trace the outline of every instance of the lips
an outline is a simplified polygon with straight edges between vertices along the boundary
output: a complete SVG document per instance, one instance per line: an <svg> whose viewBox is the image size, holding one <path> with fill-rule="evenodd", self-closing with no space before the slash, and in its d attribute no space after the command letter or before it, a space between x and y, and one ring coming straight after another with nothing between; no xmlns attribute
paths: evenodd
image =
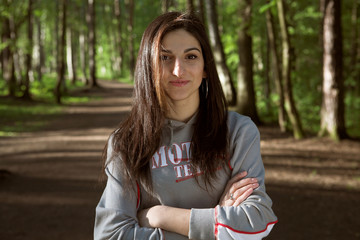
<svg viewBox="0 0 360 240"><path fill-rule="evenodd" d="M184 86L190 82L189 80L185 80L180 79L171 81L170 80L170 84L177 87L181 87Z"/></svg>

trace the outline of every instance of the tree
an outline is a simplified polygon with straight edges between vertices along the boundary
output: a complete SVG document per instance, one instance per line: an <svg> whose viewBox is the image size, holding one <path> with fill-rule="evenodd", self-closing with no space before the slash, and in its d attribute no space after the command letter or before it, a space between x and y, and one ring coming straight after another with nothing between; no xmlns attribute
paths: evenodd
<svg viewBox="0 0 360 240"><path fill-rule="evenodd" d="M266 12L266 19L269 48L271 55L272 76L273 76L276 88L276 90L279 96L278 109L278 120L279 126L281 131L284 132L286 131L286 114L284 106L284 94L283 87L280 70L279 59L277 50L275 30L273 16L271 12L271 8L268 8Z"/></svg>
<svg viewBox="0 0 360 240"><path fill-rule="evenodd" d="M205 15L205 11L204 0L199 0L197 1L198 5L199 13L198 15L201 21L205 24L206 19Z"/></svg>
<svg viewBox="0 0 360 240"><path fill-rule="evenodd" d="M132 81L134 78L135 63L134 44L134 20L133 22L134 14L134 0L128 0L126 1L129 16L128 14L128 22L127 27L129 39L128 37L128 46L129 58L130 78Z"/></svg>
<svg viewBox="0 0 360 240"><path fill-rule="evenodd" d="M30 92L30 77L32 65L33 42L33 0L29 0L28 3L28 9L27 16L28 20L27 39L28 42L26 54L26 61L25 65L26 65L25 79L24 86L25 86L22 98L29 100L31 99Z"/></svg>
<svg viewBox="0 0 360 240"><path fill-rule="evenodd" d="M186 5L187 5L186 9L187 7L187 11L192 12L196 11L195 10L195 9L194 5L193 0L187 0Z"/></svg>
<svg viewBox="0 0 360 240"><path fill-rule="evenodd" d="M66 36L66 53L68 76L72 83L73 84L75 84L77 77L76 71L76 67L74 55L75 53L73 43L73 32L71 28L72 27L68 27L66 31L67 31Z"/></svg>
<svg viewBox="0 0 360 240"><path fill-rule="evenodd" d="M123 59L123 54L124 56L122 45L122 26L121 22L122 15L122 11L120 3L120 0L114 0L114 12L116 20L117 29L116 41L116 47L118 55L117 53L116 57L116 64L118 68L120 73L121 73L122 69Z"/></svg>
<svg viewBox="0 0 360 240"><path fill-rule="evenodd" d="M343 55L341 17L341 0L324 0L322 9L324 10L323 15L323 77L322 92L321 123L319 135L322 136L329 135L332 139L339 140L347 137L344 115L344 92L342 72L343 68Z"/></svg>
<svg viewBox="0 0 360 240"><path fill-rule="evenodd" d="M89 36L88 32L88 28L81 28L79 32L79 54L80 66L82 74L82 76L81 81L87 85L89 85L89 79L87 76L87 69L88 67L87 62L88 64L87 57L87 50L86 52L87 47L86 45L87 41L87 37ZM86 22L87 20L86 7L85 8L86 5L81 4L79 7L79 11L82 13L81 16L86 16L81 19L81 22ZM82 1L86 1L88 0L84 0Z"/></svg>
<svg viewBox="0 0 360 240"><path fill-rule="evenodd" d="M14 53L14 43L13 39L15 34L11 25L14 25L13 20L13 18L10 11L12 0L4 0L2 1L3 3L5 8L8 12L7 13L4 17L3 26L3 41L6 45L6 46L3 51L3 63L4 69L3 76L8 86L8 90L10 98L11 97L15 97L16 85L15 71L14 58L13 51Z"/></svg>
<svg viewBox="0 0 360 240"><path fill-rule="evenodd" d="M293 128L293 134L296 139L300 139L304 137L304 135L300 119L295 104L292 91L291 72L291 46L290 39L288 31L288 25L285 16L284 0L278 0L277 3L280 27L281 31L282 43L282 78L284 85L284 92L285 108L290 121Z"/></svg>
<svg viewBox="0 0 360 240"><path fill-rule="evenodd" d="M237 101L236 108L239 113L246 115L252 118L255 123L261 123L257 113L253 78L253 65L252 38L249 32L251 24L251 20L252 4L251 0L239 0L239 7L241 22L240 28L238 34L239 61L238 70L238 84Z"/></svg>
<svg viewBox="0 0 360 240"><path fill-rule="evenodd" d="M35 21L37 29L36 44L37 45L36 48L38 52L37 54L38 58L37 60L36 67L38 81L42 81L42 77L44 72L45 72L45 60L44 41L45 37L43 25L44 26L39 17L35 17Z"/></svg>
<svg viewBox="0 0 360 240"><path fill-rule="evenodd" d="M61 0L60 15L61 29L59 45L59 50L58 63L59 61L58 69L57 82L55 91L56 99L57 104L61 104L62 91L62 87L65 81L64 77L65 73L65 48L66 28L66 0Z"/></svg>
<svg viewBox="0 0 360 240"><path fill-rule="evenodd" d="M90 82L90 86L93 87L98 87L96 76L96 45L95 16L96 18L95 9L95 0L88 0L88 6L87 19L89 31L88 33L89 49L89 56Z"/></svg>
<svg viewBox="0 0 360 240"><path fill-rule="evenodd" d="M206 1L206 13L208 21L208 26L210 38L210 42L213 50L216 66L218 72L225 96L227 100L230 105L234 105L236 102L236 93L235 89L230 72L226 64L226 60L222 42L221 41L219 32L218 25L216 6L215 0Z"/></svg>

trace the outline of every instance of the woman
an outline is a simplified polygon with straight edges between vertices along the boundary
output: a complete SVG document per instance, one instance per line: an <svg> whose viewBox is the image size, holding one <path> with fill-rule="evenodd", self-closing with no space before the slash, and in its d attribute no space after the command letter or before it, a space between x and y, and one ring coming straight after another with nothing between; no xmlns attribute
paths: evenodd
<svg viewBox="0 0 360 240"><path fill-rule="evenodd" d="M134 101L130 115L110 137L104 156L106 173L108 177L107 184L96 210L94 239L260 239L268 234L277 220L271 208L272 203L265 191L264 180L264 169L260 154L259 131L249 118L233 112L227 112L226 103L204 27L195 15L172 12L158 17L146 28L142 39L135 72Z"/></svg>

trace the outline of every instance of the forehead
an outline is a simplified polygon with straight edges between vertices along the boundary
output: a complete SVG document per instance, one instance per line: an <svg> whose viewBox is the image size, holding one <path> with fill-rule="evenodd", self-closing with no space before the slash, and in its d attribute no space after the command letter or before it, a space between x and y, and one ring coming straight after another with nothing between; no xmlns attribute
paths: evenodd
<svg viewBox="0 0 360 240"><path fill-rule="evenodd" d="M188 48L192 47L196 47L200 49L201 49L200 43L199 42L192 34L187 31L183 29L178 29L167 33L163 38L161 43L162 47L166 49L167 50L179 50Z"/></svg>

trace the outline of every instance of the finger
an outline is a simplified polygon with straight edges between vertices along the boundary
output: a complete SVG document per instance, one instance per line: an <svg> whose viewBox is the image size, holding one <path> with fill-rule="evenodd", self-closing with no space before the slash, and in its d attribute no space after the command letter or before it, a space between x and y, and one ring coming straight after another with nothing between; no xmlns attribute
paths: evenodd
<svg viewBox="0 0 360 240"><path fill-rule="evenodd" d="M259 185L257 182L255 183L248 184L240 188L236 189L236 191L232 194L234 195L232 195L234 199L237 199L238 198L243 194L249 189L255 189L260 186Z"/></svg>
<svg viewBox="0 0 360 240"><path fill-rule="evenodd" d="M251 185L259 182L258 181L256 178L247 178L245 179L241 179L241 180L234 183L232 185L229 190L230 193L233 193L239 189L248 185Z"/></svg>
<svg viewBox="0 0 360 240"><path fill-rule="evenodd" d="M253 192L253 188L250 188L248 189L236 199L232 205L233 206L238 206L250 196Z"/></svg>
<svg viewBox="0 0 360 240"><path fill-rule="evenodd" d="M243 178L247 175L247 172L245 171L242 172L236 175L228 181L228 185L231 185Z"/></svg>

